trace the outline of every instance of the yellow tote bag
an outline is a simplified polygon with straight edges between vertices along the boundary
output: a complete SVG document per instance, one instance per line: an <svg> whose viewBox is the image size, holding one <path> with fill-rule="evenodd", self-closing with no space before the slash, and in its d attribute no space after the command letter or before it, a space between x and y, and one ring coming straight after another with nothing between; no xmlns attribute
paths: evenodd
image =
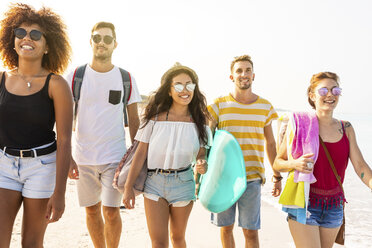
<svg viewBox="0 0 372 248"><path fill-rule="evenodd" d="M300 182L296 183L294 181L294 171L291 171L287 179L286 184L282 193L279 199L279 203L283 205L296 206L303 208L305 207L305 201L304 186L304 182Z"/></svg>

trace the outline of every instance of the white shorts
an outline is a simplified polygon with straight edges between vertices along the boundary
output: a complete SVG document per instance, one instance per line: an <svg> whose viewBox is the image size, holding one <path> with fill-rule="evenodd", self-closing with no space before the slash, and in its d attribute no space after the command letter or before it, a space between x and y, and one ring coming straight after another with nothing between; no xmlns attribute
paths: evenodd
<svg viewBox="0 0 372 248"><path fill-rule="evenodd" d="M118 162L109 164L101 165L78 165L79 173L79 178L77 181L77 187L78 193L79 203L81 207L87 207L92 206L102 201L102 206L113 207L119 207L120 205L122 196L119 191L113 188L112 184L115 172L118 165Z"/></svg>
<svg viewBox="0 0 372 248"><path fill-rule="evenodd" d="M23 197L34 199L41 199L50 198L54 191L56 175L56 152L40 156L22 158L13 156L6 153L2 150L0 150L0 188L2 188L22 192Z"/></svg>

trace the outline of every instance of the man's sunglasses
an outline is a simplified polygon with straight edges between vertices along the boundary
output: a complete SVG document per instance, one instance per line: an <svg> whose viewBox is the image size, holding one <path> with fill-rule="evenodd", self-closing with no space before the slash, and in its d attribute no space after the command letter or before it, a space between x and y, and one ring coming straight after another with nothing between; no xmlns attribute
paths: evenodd
<svg viewBox="0 0 372 248"><path fill-rule="evenodd" d="M39 41L41 38L43 34L41 31L37 30L31 30L29 33L29 37L34 41ZM18 39L22 39L27 36L27 31L23 28L15 28L14 30L14 34Z"/></svg>
<svg viewBox="0 0 372 248"><path fill-rule="evenodd" d="M103 38L103 42L107 45L109 45L113 42L114 38L113 37L108 35L104 35ZM93 41L93 42L97 44L101 42L102 38L102 36L99 34L94 34L96 35L92 35L92 37L91 37Z"/></svg>
<svg viewBox="0 0 372 248"><path fill-rule="evenodd" d="M181 84L177 84L173 85L174 88L176 92L180 93L181 92L186 88L188 90L186 91L193 92L196 86L197 85L193 83L189 83L185 85Z"/></svg>
<svg viewBox="0 0 372 248"><path fill-rule="evenodd" d="M341 95L342 91L342 89L336 86L335 86L329 90L327 87L325 87L318 89L318 94L321 96L325 96L327 95L329 91L333 94L331 95L337 96Z"/></svg>

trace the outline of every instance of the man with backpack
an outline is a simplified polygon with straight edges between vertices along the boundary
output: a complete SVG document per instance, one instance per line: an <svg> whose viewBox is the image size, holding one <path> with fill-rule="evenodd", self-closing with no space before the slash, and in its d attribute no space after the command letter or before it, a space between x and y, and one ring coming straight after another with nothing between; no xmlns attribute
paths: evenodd
<svg viewBox="0 0 372 248"><path fill-rule="evenodd" d="M78 179L77 185L79 205L86 208L86 218L88 230L95 247L118 247L122 228L120 213L121 194L111 186L116 168L126 151L125 132L123 122L128 125L132 142L139 127L139 121L137 103L142 101L134 78L126 71L112 64L112 54L117 45L115 29L113 23L99 22L92 29L90 42L93 52L93 58L90 64L80 66L68 76L67 80L71 85L75 103L74 123L75 137L75 143L73 147L73 156L71 160L69 178ZM101 212L101 204L102 208L103 218Z"/></svg>

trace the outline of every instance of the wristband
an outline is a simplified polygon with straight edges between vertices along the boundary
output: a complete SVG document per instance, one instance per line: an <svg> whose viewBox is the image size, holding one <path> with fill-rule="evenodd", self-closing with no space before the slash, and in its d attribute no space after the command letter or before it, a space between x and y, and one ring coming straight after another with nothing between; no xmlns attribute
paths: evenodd
<svg viewBox="0 0 372 248"><path fill-rule="evenodd" d="M279 182L284 178L281 176L277 176L273 175L272 178L272 182L275 183ZM276 179L274 182L274 177Z"/></svg>

